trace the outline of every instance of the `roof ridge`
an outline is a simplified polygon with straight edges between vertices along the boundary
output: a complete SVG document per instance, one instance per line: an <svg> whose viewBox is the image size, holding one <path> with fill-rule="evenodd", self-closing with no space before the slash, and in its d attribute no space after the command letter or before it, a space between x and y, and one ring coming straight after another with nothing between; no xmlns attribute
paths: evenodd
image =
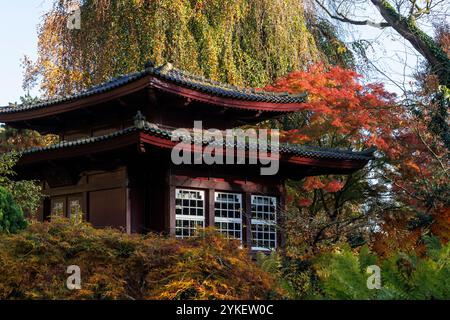
<svg viewBox="0 0 450 320"><path fill-rule="evenodd" d="M169 76L170 73L177 73L195 80L201 81L209 84L214 86L218 86L225 89L234 90L246 91L252 94L259 95L268 95L282 97L282 96L293 97L304 97L305 93L292 94L288 92L283 92L267 91L261 88L252 87L235 85L224 82L216 81L201 75L174 67L171 63L166 63L158 67L149 67L145 70L148 70L152 73L158 75Z"/></svg>
<svg viewBox="0 0 450 320"><path fill-rule="evenodd" d="M54 104L88 96L92 94L98 93L99 89L102 92L116 87L120 85L125 84L147 74L147 70L144 70L114 77L104 82L89 87L83 90L78 91L68 95L56 95L48 99L44 99L38 98L38 101L34 102L30 104L16 104L13 106L10 105L6 106L0 106L0 112L19 111L14 109L31 109L38 108L41 106L48 106ZM127 80L123 83L121 82Z"/></svg>

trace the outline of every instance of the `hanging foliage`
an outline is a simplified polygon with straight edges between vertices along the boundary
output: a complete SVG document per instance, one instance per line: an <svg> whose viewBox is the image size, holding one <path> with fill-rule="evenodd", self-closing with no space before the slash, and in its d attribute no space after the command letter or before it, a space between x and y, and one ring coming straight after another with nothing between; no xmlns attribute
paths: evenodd
<svg viewBox="0 0 450 320"><path fill-rule="evenodd" d="M70 93L107 80L111 77L143 69L145 61L152 60L157 64L171 62L179 68L216 80L242 86L262 86L291 71L300 69L310 62L318 59L318 50L313 36L307 29L302 1L292 0L144 0L80 0L81 29L67 29L68 14L65 0L56 0L53 9L45 15L39 30L38 59L34 62L25 57L25 86L29 87L39 81L46 96Z"/></svg>

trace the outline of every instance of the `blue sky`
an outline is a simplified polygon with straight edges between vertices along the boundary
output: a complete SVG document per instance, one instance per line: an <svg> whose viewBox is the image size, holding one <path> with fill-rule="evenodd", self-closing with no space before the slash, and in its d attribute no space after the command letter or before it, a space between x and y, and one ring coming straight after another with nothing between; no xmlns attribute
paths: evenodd
<svg viewBox="0 0 450 320"><path fill-rule="evenodd" d="M1 54L0 65L0 105L6 105L10 102L18 101L19 97L25 94L22 88L22 75L21 60L24 54L34 59L36 57L37 43L37 27L40 21L40 17L51 7L52 0L16 0L12 1L4 0L0 4L0 50ZM36 94L39 92L31 92Z"/></svg>

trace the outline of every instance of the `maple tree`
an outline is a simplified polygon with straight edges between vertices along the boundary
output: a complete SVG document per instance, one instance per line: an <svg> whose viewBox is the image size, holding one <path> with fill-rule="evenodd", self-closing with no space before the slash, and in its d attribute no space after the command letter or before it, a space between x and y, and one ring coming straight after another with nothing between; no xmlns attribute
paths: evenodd
<svg viewBox="0 0 450 320"><path fill-rule="evenodd" d="M214 230L204 230L196 237L182 240L157 234L140 235L136 234L128 234L108 228L98 229L87 223L54 216L50 222L32 222L26 230L16 234L0 233L0 299L7 299L123 299L162 299L166 300L261 299L278 298L282 296L282 291L276 287L272 276L258 268L251 258L248 251L240 247L238 241L229 241ZM82 286L81 290L68 290L64 285L67 279L66 266L77 265L83 270Z"/></svg>
<svg viewBox="0 0 450 320"><path fill-rule="evenodd" d="M364 241L364 231L377 223L381 224L384 217L395 215L416 217L417 213L433 217L448 206L448 165L445 161L446 154L444 145L438 136L426 128L434 105L430 104L419 112L399 103L394 95L386 91L381 84L361 84L361 76L354 71L335 66L328 67L323 64L316 64L303 71L295 71L264 89L280 92L286 91L291 93L308 92L308 101L303 104L303 111L280 121L279 125L286 129L281 136L284 141L332 148L361 149L376 146L376 158L366 168L348 176L331 176L309 177L300 182L290 182L289 210L285 213L290 222L286 226L294 252L302 255L314 252L321 248L329 248L330 244L346 240L356 245Z"/></svg>
<svg viewBox="0 0 450 320"><path fill-rule="evenodd" d="M394 102L394 95L385 91L382 85L378 84L363 85L357 81L362 77L354 71L345 69L338 66L327 67L323 64L314 64L304 71L299 71L291 73L286 77L279 80L274 84L266 87L266 90L294 93L308 92L308 101L303 104L303 109L307 112L301 115L306 118L305 125L299 128L288 130L284 133L285 140L296 143L312 142L322 146L337 147L335 146L350 147L375 146L383 150L389 149L386 139L396 127L399 120L400 110ZM391 118L394 122L384 121Z"/></svg>

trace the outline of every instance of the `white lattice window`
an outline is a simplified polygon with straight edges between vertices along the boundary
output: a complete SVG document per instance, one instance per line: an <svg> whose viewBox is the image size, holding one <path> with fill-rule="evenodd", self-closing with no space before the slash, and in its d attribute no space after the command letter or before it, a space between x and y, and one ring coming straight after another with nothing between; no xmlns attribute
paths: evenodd
<svg viewBox="0 0 450 320"><path fill-rule="evenodd" d="M64 202L62 201L56 201L53 203L52 210L52 215L57 216L64 216Z"/></svg>
<svg viewBox="0 0 450 320"><path fill-rule="evenodd" d="M73 219L78 222L82 221L82 208L79 199L73 199L69 201L69 214L68 212L69 217Z"/></svg>
<svg viewBox="0 0 450 320"><path fill-rule="evenodd" d="M257 250L270 250L275 249L277 244L276 235L276 215L277 201L275 197L266 196L252 195L251 198L251 207L252 216L251 223L252 245L252 249Z"/></svg>
<svg viewBox="0 0 450 320"><path fill-rule="evenodd" d="M205 224L205 191L188 189L176 189L176 237L181 238L191 237L195 235L195 230L199 228L204 228Z"/></svg>
<svg viewBox="0 0 450 320"><path fill-rule="evenodd" d="M219 192L215 192L215 227L223 234L230 239L238 239L242 241L242 194Z"/></svg>

